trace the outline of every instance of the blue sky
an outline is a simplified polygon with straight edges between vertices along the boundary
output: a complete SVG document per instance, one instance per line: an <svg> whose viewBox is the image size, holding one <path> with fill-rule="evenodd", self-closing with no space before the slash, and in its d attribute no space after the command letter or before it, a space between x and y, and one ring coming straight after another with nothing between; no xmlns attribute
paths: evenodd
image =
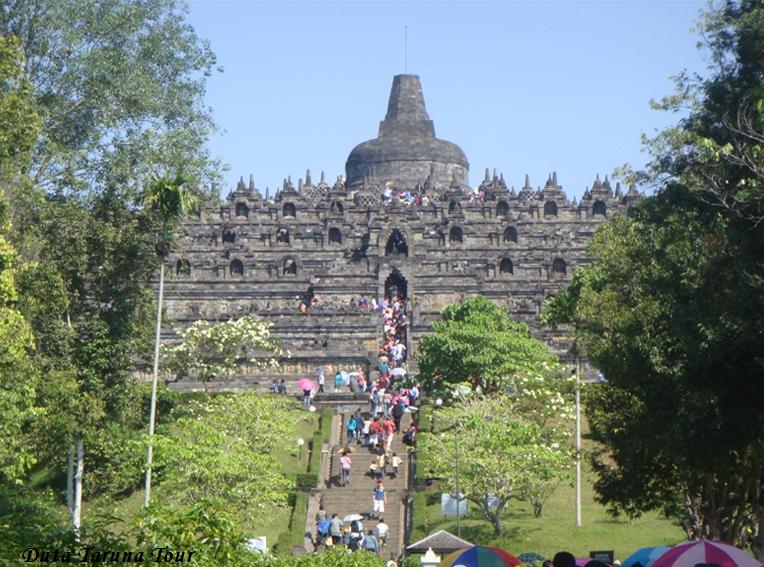
<svg viewBox="0 0 764 567"><path fill-rule="evenodd" d="M649 100L673 92L670 76L685 68L705 73L705 55L696 49L697 33L692 30L706 1L643 0L555 1L301 1L189 0L189 18L197 33L210 41L224 71L209 78L207 100L223 132L211 141L212 152L230 166L223 193L252 172L258 189L281 187L281 180L290 174L295 185L309 167L316 181L322 168L331 184L343 172L347 155L358 142L374 137L385 112L392 76L404 72L404 27L408 25L408 72L421 76L428 113L435 123L436 136L460 144L470 162L470 184L478 185L486 167L502 171L509 185L521 186L527 172L533 185L543 185L548 173L555 170L568 196L580 196L598 173L602 175L627 162L641 167L648 157L641 151L640 135L675 123L679 117L649 109Z"/></svg>

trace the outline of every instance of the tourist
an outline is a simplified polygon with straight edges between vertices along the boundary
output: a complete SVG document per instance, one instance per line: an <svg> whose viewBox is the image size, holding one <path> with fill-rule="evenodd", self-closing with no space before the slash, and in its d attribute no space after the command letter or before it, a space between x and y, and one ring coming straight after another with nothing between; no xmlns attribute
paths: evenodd
<svg viewBox="0 0 764 567"><path fill-rule="evenodd" d="M391 460L392 470L392 478L397 478L398 470L399 467L402 462L401 458L396 455L398 454L394 453L393 452Z"/></svg>
<svg viewBox="0 0 764 567"><path fill-rule="evenodd" d="M331 521L325 517L324 518L316 522L316 546L325 545L326 539L330 535Z"/></svg>
<svg viewBox="0 0 764 567"><path fill-rule="evenodd" d="M387 461L386 454L382 451L380 451L377 457L376 462L376 472L379 479L383 479L386 473L386 467Z"/></svg>
<svg viewBox="0 0 764 567"><path fill-rule="evenodd" d="M318 393L324 393L325 377L325 371L323 366L319 367L318 368L318 375L317 380L319 388L318 389Z"/></svg>
<svg viewBox="0 0 764 567"><path fill-rule="evenodd" d="M344 449L342 455L340 458L341 480L341 486L344 487L350 485L349 479L351 471L352 463L349 452L345 452Z"/></svg>
<svg viewBox="0 0 764 567"><path fill-rule="evenodd" d="M376 538L372 529L369 529L366 536L364 540L363 549L375 553L379 551L377 538Z"/></svg>
<svg viewBox="0 0 764 567"><path fill-rule="evenodd" d="M576 561L575 557L572 553L565 551L559 551L553 558L553 567L576 567Z"/></svg>
<svg viewBox="0 0 764 567"><path fill-rule="evenodd" d="M362 369L358 371L357 382L359 392L364 393L366 392L367 385L365 375Z"/></svg>
<svg viewBox="0 0 764 567"><path fill-rule="evenodd" d="M347 440L349 444L352 441L356 441L357 426L356 417L354 413L347 421L346 427L347 431Z"/></svg>
<svg viewBox="0 0 764 567"><path fill-rule="evenodd" d="M403 396L399 396L396 403L393 407L391 413L393 418L394 424L394 432L400 432L401 421L405 412L405 406Z"/></svg>
<svg viewBox="0 0 764 567"><path fill-rule="evenodd" d="M378 480L375 487L373 491L373 504L371 517L373 517L378 513L383 514L385 510L385 505L387 502L387 498L383 484L382 480Z"/></svg>
<svg viewBox="0 0 764 567"><path fill-rule="evenodd" d="M334 388L335 393L339 393L341 389L344 384L344 380L340 371L338 370L335 375L335 390Z"/></svg>
<svg viewBox="0 0 764 567"><path fill-rule="evenodd" d="M374 387L370 395L371 413L372 417L376 417L379 412L380 407L382 399L380 392L378 388Z"/></svg>
<svg viewBox="0 0 764 567"><path fill-rule="evenodd" d="M392 397L389 391L385 391L385 392L382 398L383 406L383 414L385 418L390 418L390 412L392 408Z"/></svg>
<svg viewBox="0 0 764 567"><path fill-rule="evenodd" d="M309 389L303 389L303 403L306 408L310 406L311 402L312 394L312 389L308 388Z"/></svg>
<svg viewBox="0 0 764 567"><path fill-rule="evenodd" d="M417 431L416 425L412 423L409 427L409 429L404 433L402 437L402 441L405 445L410 446L414 446L415 442L415 438Z"/></svg>
<svg viewBox="0 0 764 567"><path fill-rule="evenodd" d="M278 388L276 379L274 379L270 385L269 388L270 393L275 394L277 393L277 388Z"/></svg>
<svg viewBox="0 0 764 567"><path fill-rule="evenodd" d="M278 394L282 395L286 395L287 391L286 385L285 383L285 379L282 378L279 383L278 388Z"/></svg>
<svg viewBox="0 0 764 567"><path fill-rule="evenodd" d="M334 513L331 520L329 533L330 533L334 545L338 545L342 543L343 524L342 520L338 516L338 514Z"/></svg>
<svg viewBox="0 0 764 567"><path fill-rule="evenodd" d="M370 429L372 421L370 416L363 419L363 443L364 447L368 447L370 444L370 434L371 436Z"/></svg>
<svg viewBox="0 0 764 567"><path fill-rule="evenodd" d="M380 516L378 524L374 528L375 533L380 550L383 549L385 544L388 537L389 529L388 525L384 522L384 518Z"/></svg>

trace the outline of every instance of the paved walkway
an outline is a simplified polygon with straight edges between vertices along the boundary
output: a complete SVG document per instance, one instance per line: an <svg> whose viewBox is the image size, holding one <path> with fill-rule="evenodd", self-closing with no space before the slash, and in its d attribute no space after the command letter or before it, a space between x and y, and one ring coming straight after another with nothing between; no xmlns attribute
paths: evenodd
<svg viewBox="0 0 764 567"><path fill-rule="evenodd" d="M352 444L352 467L349 486L341 487L339 483L340 477L339 453L346 443L346 421L353 413L369 410L368 404L351 406L345 405L340 416L341 435L330 446L331 464L327 478L323 479L325 487L313 492L313 496L322 504L329 517L336 512L341 519L350 514L361 514L364 518L364 530L373 529L378 522L369 518L372 510L373 491L377 480L368 474L369 466L376 455L369 448ZM381 553L387 558L400 556L403 548L405 508L409 481L408 475L409 461L408 448L401 441L401 432L394 436L391 450L402 459L397 478L391 478L391 467L388 466L388 472L383 481L388 500L383 517L390 530L385 548ZM407 412L402 422L403 431L407 428L411 418ZM315 514L316 506L309 508L309 514Z"/></svg>

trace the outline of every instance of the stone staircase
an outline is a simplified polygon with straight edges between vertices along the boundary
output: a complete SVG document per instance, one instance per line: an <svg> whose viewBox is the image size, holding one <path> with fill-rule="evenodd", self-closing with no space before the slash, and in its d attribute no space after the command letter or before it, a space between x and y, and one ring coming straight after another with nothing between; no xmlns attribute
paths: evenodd
<svg viewBox="0 0 764 567"><path fill-rule="evenodd" d="M368 475L369 465L375 457L374 453L361 445L350 445L355 448L351 456L353 464L349 486L343 487L339 486L339 452L346 442L346 421L353 413L369 410L368 404L349 404L342 407L339 415L338 430L335 441L330 447L329 457L328 478L323 479L325 487L313 492L316 503L320 502L329 516L336 512L341 519L350 514L357 513L364 516L364 530L373 529L378 521L368 519L372 509L373 490L377 480ZM379 553L386 558L398 558L402 553L404 542L406 501L408 497L409 475L409 456L408 447L401 442L401 434L397 433L390 449L402 459L397 478L391 479L391 466L383 481L388 500L383 518L390 529L385 548ZM306 525L314 526L313 515L317 506L310 507ZM410 414L406 414L402 422L402 429L406 430L411 420Z"/></svg>

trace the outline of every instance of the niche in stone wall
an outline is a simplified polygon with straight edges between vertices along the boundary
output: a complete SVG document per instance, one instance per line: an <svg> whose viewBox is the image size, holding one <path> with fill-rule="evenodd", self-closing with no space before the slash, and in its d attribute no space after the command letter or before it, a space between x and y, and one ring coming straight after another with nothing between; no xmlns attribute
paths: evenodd
<svg viewBox="0 0 764 567"><path fill-rule="evenodd" d="M503 258L500 263L500 274L513 274L514 270L512 261L508 258Z"/></svg>
<svg viewBox="0 0 764 567"><path fill-rule="evenodd" d="M235 259L230 262L229 271L231 276L244 276L244 267L242 261Z"/></svg>
<svg viewBox="0 0 764 567"><path fill-rule="evenodd" d="M518 243L518 236L517 229L512 226L505 228L503 235L503 242L509 242Z"/></svg>
<svg viewBox="0 0 764 567"><path fill-rule="evenodd" d="M592 215L599 215L606 216L607 207L605 202L598 200L593 203L592 210Z"/></svg>
<svg viewBox="0 0 764 567"><path fill-rule="evenodd" d="M225 229L223 232L223 242L226 243L234 243L236 237L235 232L231 229Z"/></svg>
<svg viewBox="0 0 764 567"><path fill-rule="evenodd" d="M333 213L338 214L342 214L344 210L344 208L341 202L336 200L331 203L330 210Z"/></svg>
<svg viewBox="0 0 764 567"><path fill-rule="evenodd" d="M400 255L404 256L408 256L408 246L405 237L398 228L392 230L385 246L385 256L396 256Z"/></svg>
<svg viewBox="0 0 764 567"><path fill-rule="evenodd" d="M453 200L449 203L449 206L448 210L449 214L453 214L461 212L461 206L459 202L454 200Z"/></svg>
<svg viewBox="0 0 764 567"><path fill-rule="evenodd" d="M288 218L296 218L296 207L294 203L285 203L282 209L282 213L283 217Z"/></svg>
<svg viewBox="0 0 764 567"><path fill-rule="evenodd" d="M553 260L552 269L553 273L558 274L563 274L563 275L567 273L567 266L564 260L560 258L557 258Z"/></svg>
<svg viewBox="0 0 764 567"><path fill-rule="evenodd" d="M292 258L288 258L284 260L283 267L283 275L297 275L297 265L296 261Z"/></svg>
<svg viewBox="0 0 764 567"><path fill-rule="evenodd" d="M176 263L176 275L183 276L189 276L191 273L191 266L189 260L185 259L178 259Z"/></svg>
<svg viewBox="0 0 764 567"><path fill-rule="evenodd" d="M333 227L329 229L328 238L329 244L335 244L339 245L342 244L342 234L339 228Z"/></svg>
<svg viewBox="0 0 764 567"><path fill-rule="evenodd" d="M235 215L238 217L248 217L249 213L249 208L247 204L242 202L237 202L235 208Z"/></svg>
<svg viewBox="0 0 764 567"><path fill-rule="evenodd" d="M509 204L505 201L502 200L497 203L496 208L496 217L507 217L509 214Z"/></svg>
<svg viewBox="0 0 764 567"><path fill-rule="evenodd" d="M461 228L457 226L455 226L450 229L449 234L449 243L454 244L463 244L464 240L463 232Z"/></svg>
<svg viewBox="0 0 764 567"><path fill-rule="evenodd" d="M277 230L276 237L276 242L279 243L290 244L290 238L289 229L282 227Z"/></svg>
<svg viewBox="0 0 764 567"><path fill-rule="evenodd" d="M552 216L556 217L558 213L558 209L557 204L553 201L547 201L544 206L544 217Z"/></svg>
<svg viewBox="0 0 764 567"><path fill-rule="evenodd" d="M636 218L637 214L637 208L633 206L629 206L627 209L627 217L630 218Z"/></svg>

